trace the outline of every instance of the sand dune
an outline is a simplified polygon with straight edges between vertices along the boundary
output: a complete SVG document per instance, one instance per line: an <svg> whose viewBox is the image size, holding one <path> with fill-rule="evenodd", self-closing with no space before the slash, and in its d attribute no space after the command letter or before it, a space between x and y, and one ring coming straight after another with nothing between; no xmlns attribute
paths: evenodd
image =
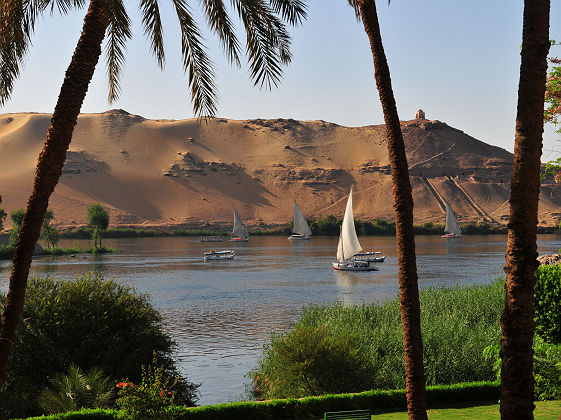
<svg viewBox="0 0 561 420"><path fill-rule="evenodd" d="M319 218L331 214L342 216L350 185L355 184L355 218L393 220L390 171L383 125L352 128L322 121L297 121L289 119L240 121L219 119L209 122L193 120L148 120L121 110L114 110L99 114L82 114L78 121L62 176L49 205L53 210L60 226L85 225L87 205L95 201L109 207L112 225L169 226L231 225L233 207L252 226L285 224L293 218L292 199L296 198L306 215ZM415 206L415 222L443 222L442 200L450 201L461 221L485 220L505 223L508 217L508 202L512 155L504 150L484 143L439 121L414 120L402 122L411 174ZM48 114L0 114L0 194L6 211L24 207L31 189L35 166L50 118ZM543 185L539 213L539 224L553 226L559 222L561 201L556 184Z"/></svg>

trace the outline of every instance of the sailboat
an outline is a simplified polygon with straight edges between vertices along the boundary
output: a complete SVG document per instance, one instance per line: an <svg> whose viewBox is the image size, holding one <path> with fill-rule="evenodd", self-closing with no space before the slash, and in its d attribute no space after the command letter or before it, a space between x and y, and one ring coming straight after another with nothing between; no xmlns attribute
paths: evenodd
<svg viewBox="0 0 561 420"><path fill-rule="evenodd" d="M249 238L248 232L241 219L239 215L235 209L233 209L234 217L234 221L233 230L231 234L232 235L231 242L247 242Z"/></svg>
<svg viewBox="0 0 561 420"><path fill-rule="evenodd" d="M459 238L463 235L460 227L457 221L456 215L452 209L448 202L445 201L446 209L446 217L445 234L440 237L445 238Z"/></svg>
<svg viewBox="0 0 561 420"><path fill-rule="evenodd" d="M376 271L379 269L371 265L369 261L354 259L353 257L362 250L362 248L358 240L354 224L352 201L352 185L351 188L341 228L337 252L337 261L332 262L333 268L336 270L349 271Z"/></svg>
<svg viewBox="0 0 561 420"><path fill-rule="evenodd" d="M294 213L293 234L287 239L294 240L308 240L312 234L311 230L303 214L295 199L294 201Z"/></svg>

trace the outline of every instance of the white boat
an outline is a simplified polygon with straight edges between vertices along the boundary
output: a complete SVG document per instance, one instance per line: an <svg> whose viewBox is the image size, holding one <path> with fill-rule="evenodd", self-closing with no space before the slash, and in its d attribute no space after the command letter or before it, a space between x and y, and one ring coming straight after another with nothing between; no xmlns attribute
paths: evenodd
<svg viewBox="0 0 561 420"><path fill-rule="evenodd" d="M220 242L224 241L224 238L221 236L200 236L200 242Z"/></svg>
<svg viewBox="0 0 561 420"><path fill-rule="evenodd" d="M219 251L215 250L210 250L212 251L204 252L204 260L221 260L234 259L235 254L235 250L223 250Z"/></svg>
<svg viewBox="0 0 561 420"><path fill-rule="evenodd" d="M247 242L249 239L249 234L240 217L236 210L233 210L234 216L234 221L233 230L231 234L232 236L229 242Z"/></svg>
<svg viewBox="0 0 561 420"><path fill-rule="evenodd" d="M366 252L358 253L353 256L353 259L362 261L375 262L384 262L386 257L380 251L377 251L373 252Z"/></svg>
<svg viewBox="0 0 561 420"><path fill-rule="evenodd" d="M359 260L355 260L354 256L362 250L362 248L358 240L354 224L352 201L352 186L351 188L341 228L337 252L337 261L332 262L333 268L336 270L347 271L376 271L379 269L371 265L369 261Z"/></svg>
<svg viewBox="0 0 561 420"><path fill-rule="evenodd" d="M462 235L462 231L457 221L456 215L452 209L448 202L445 201L446 209L446 217L445 234L440 237L445 238L460 238Z"/></svg>
<svg viewBox="0 0 561 420"><path fill-rule="evenodd" d="M312 232L303 214L295 199L294 201L294 213L293 234L287 239L294 240L308 240L312 234Z"/></svg>

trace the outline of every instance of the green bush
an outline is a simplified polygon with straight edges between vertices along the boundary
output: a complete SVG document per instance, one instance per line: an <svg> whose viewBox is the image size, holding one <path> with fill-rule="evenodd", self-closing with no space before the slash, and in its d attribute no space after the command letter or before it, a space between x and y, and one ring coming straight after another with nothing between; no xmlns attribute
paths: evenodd
<svg viewBox="0 0 561 420"><path fill-rule="evenodd" d="M90 274L78 277L75 281L55 280L51 278L33 278L29 281L22 321L19 326L10 356L9 365L5 386L0 394L0 418L40 413L36 400L41 390L48 385L49 379L67 370L71 362L86 371L98 366L115 380L129 377L133 381L140 381L140 366L150 364L154 350L158 356L158 364L165 366L165 373L171 376L177 376L177 369L173 359L174 343L162 330L162 317L151 305L146 295L136 293L133 288L110 281L105 281L101 275ZM177 395L191 405L196 399L196 386L181 378L177 386ZM0 299L0 306L4 306L5 294Z"/></svg>
<svg viewBox="0 0 561 420"><path fill-rule="evenodd" d="M2 245L1 247L0 245L0 260L9 260L13 258L14 248L11 246L6 246Z"/></svg>
<svg viewBox="0 0 561 420"><path fill-rule="evenodd" d="M316 394L327 392L352 392L357 390L351 383L366 389L396 389L405 387L403 343L398 298L389 302L347 307L341 304L313 305L305 308L299 320L290 332L273 335L266 346L257 367L249 374L252 379L255 396L261 399L299 396L311 391ZM504 281L500 280L488 285L432 289L421 291L422 324L426 378L429 385L455 383L480 380L494 380L493 363L485 359L482 350L490 344L498 342L501 336L499 321L504 303ZM320 369L313 370L302 361L313 365L317 356L328 353L334 345L340 348L347 346L349 355L336 357L352 359L352 370L344 360L346 381L336 381L340 367L327 363ZM308 386L322 381L325 386L318 392Z"/></svg>
<svg viewBox="0 0 561 420"><path fill-rule="evenodd" d="M536 272L535 303L534 309L535 329L536 333L546 341L555 344L561 344L561 265L545 265L539 267Z"/></svg>

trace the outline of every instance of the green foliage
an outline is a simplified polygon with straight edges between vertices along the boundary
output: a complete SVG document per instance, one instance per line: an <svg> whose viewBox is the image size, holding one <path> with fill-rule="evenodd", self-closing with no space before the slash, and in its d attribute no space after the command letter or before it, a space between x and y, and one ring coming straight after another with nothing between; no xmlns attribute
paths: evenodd
<svg viewBox="0 0 561 420"><path fill-rule="evenodd" d="M101 204L97 203L92 203L88 208L88 225L92 230L92 238L93 248L97 249L102 247L102 233L108 228L109 222L109 215L105 208Z"/></svg>
<svg viewBox="0 0 561 420"><path fill-rule="evenodd" d="M14 248L11 246L2 246L4 245L0 246L0 260L7 260L12 259L14 251Z"/></svg>
<svg viewBox="0 0 561 420"><path fill-rule="evenodd" d="M545 265L539 267L536 273L535 300L534 307L535 332L546 341L555 344L561 344L561 265Z"/></svg>
<svg viewBox="0 0 561 420"><path fill-rule="evenodd" d="M263 399L289 396L294 397L303 395L310 390L308 384L323 381L327 378L333 378L328 385L336 388L330 389L325 383L320 392L341 392L345 386L345 392L356 391L350 384L356 383L360 387L391 389L404 387L404 360L399 303L397 298L388 302L357 306L345 306L339 303L328 305L312 305L304 309L302 314L292 331L279 335L273 335L266 346L258 366L250 373L256 397ZM499 321L504 303L504 281L500 280L490 285L432 289L421 291L421 302L425 368L427 384L447 384L478 380L494 380L493 364L484 358L483 349L492 343L499 342L501 335ZM323 365L323 371L302 370L302 356L310 363L314 362L313 356L329 352L334 343L341 347L346 344L349 355L340 357L363 365L350 367L345 381L337 382L337 372L328 372L328 369L339 370L337 366Z"/></svg>
<svg viewBox="0 0 561 420"><path fill-rule="evenodd" d="M150 304L148 296L136 292L128 286L111 281L105 281L99 273L78 276L75 281L66 281L49 278L33 278L29 281L23 315L12 346L6 383L0 395L0 418L38 413L39 409L36 400L39 393L48 383L49 378L67 370L71 362L86 371L98 366L115 380L129 378L133 381L140 381L139 366L150 364L154 350L158 356L158 364L164 366L166 375L177 376L177 369L173 358L174 344L170 337L164 333L161 316ZM176 394L180 401L191 404L196 400L196 386L181 378L176 387ZM0 306L4 306L5 298L4 294L0 298Z"/></svg>
<svg viewBox="0 0 561 420"><path fill-rule="evenodd" d="M420 226L414 226L414 233L417 235L441 235L444 230L444 225L440 224L435 224L431 222L427 222Z"/></svg>
<svg viewBox="0 0 561 420"><path fill-rule="evenodd" d="M273 335L268 349L269 361L275 360L268 365L262 365L263 374L258 373L252 374L255 385L253 390L256 395L269 394L281 397L300 397L312 395L320 395L332 392L356 392L372 388L372 379L367 368L368 362L365 351L361 347L362 343L359 337L351 333L346 333L334 335L329 333L327 327L321 326L303 326L288 333L279 335ZM280 378L270 382L269 378ZM279 368L283 372L275 372Z"/></svg>
<svg viewBox="0 0 561 420"><path fill-rule="evenodd" d="M7 216L6 211L5 213L4 209L0 208L0 232L2 231L4 227L3 228L3 223ZM2 198L0 195L0 205L2 202Z"/></svg>
<svg viewBox="0 0 561 420"><path fill-rule="evenodd" d="M84 408L108 408L112 402L113 392L113 385L108 377L103 374L102 370L98 368L94 368L85 374L78 366L71 364L68 369L68 374L60 374L50 381L51 387L42 391L38 399L38 403L45 412L51 414L78 410Z"/></svg>
<svg viewBox="0 0 561 420"><path fill-rule="evenodd" d="M25 209L17 209L10 213L10 217L12 222L12 226L9 232L10 237L9 240L9 246L14 247L16 243L23 220L25 213Z"/></svg>
<svg viewBox="0 0 561 420"><path fill-rule="evenodd" d="M492 226L487 223L477 222L470 222L461 225L462 233L465 234L498 234L507 233L507 229L506 226Z"/></svg>
<svg viewBox="0 0 561 420"><path fill-rule="evenodd" d="M561 396L561 345L550 344L544 341L539 337L535 337L533 348L534 352L533 360L534 392L534 398L539 401L559 399ZM500 379L501 371L500 345L491 345L484 349L484 354L487 360L491 361L496 374L497 379Z"/></svg>
<svg viewBox="0 0 561 420"><path fill-rule="evenodd" d="M142 365L142 377L141 382L137 385L127 381L121 382L116 385L119 389L118 395L117 405L121 410L120 417L129 420L172 419L176 417L172 411L174 404L174 395L173 388L175 387L177 380L173 381L163 373L164 367L156 367L157 360L154 356L153 364L146 367Z"/></svg>
<svg viewBox="0 0 561 420"><path fill-rule="evenodd" d="M44 219L42 226L40 235L41 239L47 243L47 248L55 247L59 240L59 235L56 229L51 225L51 222L54 218L54 214L53 210L48 209L45 214Z"/></svg>

